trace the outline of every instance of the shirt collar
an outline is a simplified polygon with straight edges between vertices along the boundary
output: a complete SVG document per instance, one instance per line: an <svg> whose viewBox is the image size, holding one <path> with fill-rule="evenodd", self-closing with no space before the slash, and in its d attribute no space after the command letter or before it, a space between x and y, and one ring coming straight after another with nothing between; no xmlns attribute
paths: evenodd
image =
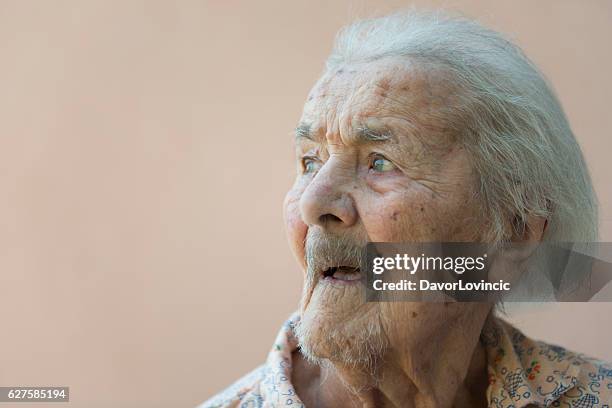
<svg viewBox="0 0 612 408"><path fill-rule="evenodd" d="M566 352L563 348L550 345L529 339L518 330L506 322L495 318L490 318L480 338L487 350L489 385L487 392L489 407L504 408L508 407L521 408L532 404L538 407L548 407L578 383L579 364L574 355Z"/></svg>
<svg viewBox="0 0 612 408"><path fill-rule="evenodd" d="M268 355L264 368L261 391L262 401L274 402L272 406L281 406L290 405L298 407L304 406L298 396L291 382L292 364L292 353L298 348L298 342L295 332L295 326L299 320L299 314L296 312L283 324Z"/></svg>
<svg viewBox="0 0 612 408"><path fill-rule="evenodd" d="M518 330L503 320L491 316L481 334L481 341L486 348L489 383L487 390L487 400L490 408L523 408L531 404L540 407L547 408L564 394L577 385L580 368L580 361L576 356L559 347L529 339ZM298 342L294 330L299 318L298 314L294 313L279 332L265 365L264 381L267 386L263 388L264 400L283 398L299 406L302 404L290 381L292 368L292 352L298 348Z"/></svg>

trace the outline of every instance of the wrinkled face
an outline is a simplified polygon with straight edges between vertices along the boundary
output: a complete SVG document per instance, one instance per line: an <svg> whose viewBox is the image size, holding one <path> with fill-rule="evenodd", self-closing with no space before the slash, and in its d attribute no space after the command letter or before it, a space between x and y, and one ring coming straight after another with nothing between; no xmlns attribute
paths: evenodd
<svg viewBox="0 0 612 408"><path fill-rule="evenodd" d="M450 81L445 81L442 73L414 65L403 59L386 58L375 62L351 65L325 74L310 93L296 132L296 152L297 178L285 201L285 214L288 236L294 253L304 269L305 279L301 309L302 319L298 332L304 353L313 358L324 358L353 365L371 365L398 346L415 347L450 321L469 311L467 304L381 303L364 303L363 285L359 284L358 253L367 241L388 242L479 241L484 227L474 202L474 180L468 156L458 141L445 114L445 107L455 103L457 96Z"/></svg>

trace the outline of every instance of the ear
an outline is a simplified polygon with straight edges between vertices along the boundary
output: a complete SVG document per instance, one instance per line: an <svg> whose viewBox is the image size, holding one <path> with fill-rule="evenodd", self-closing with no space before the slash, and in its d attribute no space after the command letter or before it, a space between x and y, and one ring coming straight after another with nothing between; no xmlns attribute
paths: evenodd
<svg viewBox="0 0 612 408"><path fill-rule="evenodd" d="M541 242L547 225L547 219L542 217L533 216L529 216L526 222L521 222L517 216L512 222L513 234L511 239L501 252L497 254L489 272L490 279L502 279L508 282L516 282L522 276L526 262L537 249Z"/></svg>
<svg viewBox="0 0 612 408"><path fill-rule="evenodd" d="M544 235L548 222L547 218L536 216L528 216L526 222L518 228L515 228L511 241L514 242L540 242ZM517 217L512 225L517 225Z"/></svg>
<svg viewBox="0 0 612 408"><path fill-rule="evenodd" d="M521 222L516 216L513 222L513 234L511 240L511 248L508 253L515 261L522 261L530 257L542 240L548 223L546 218L538 216L528 216L526 222Z"/></svg>

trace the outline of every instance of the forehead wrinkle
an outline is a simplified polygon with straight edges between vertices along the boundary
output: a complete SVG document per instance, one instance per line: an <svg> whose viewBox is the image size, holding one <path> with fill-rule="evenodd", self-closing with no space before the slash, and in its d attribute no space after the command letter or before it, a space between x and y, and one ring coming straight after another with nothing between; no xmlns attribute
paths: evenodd
<svg viewBox="0 0 612 408"><path fill-rule="evenodd" d="M400 122L401 135L407 134L421 143L425 147L434 149L438 146L444 148L448 147L449 143L456 140L456 135L452 131L451 118L447 116L446 106L454 104L455 93L440 83L432 85L421 80L415 92L403 91L399 96L394 92L389 92L384 96L378 96L385 99L378 110L382 117L386 117Z"/></svg>
<svg viewBox="0 0 612 408"><path fill-rule="evenodd" d="M359 135L350 126L365 117L381 118L388 117L402 122L397 136L407 134L412 140L407 143L412 146L417 139L433 139L420 141L436 144L436 134L445 133L444 118L440 117L444 111L445 95L441 95L446 85L435 80L432 73L422 69L406 69L402 66L396 66L392 64L381 71L363 70L350 80L346 77L336 78L328 73L321 78L315 88L316 99L308 102L311 117L319 117L313 121L320 132L319 142L345 143Z"/></svg>

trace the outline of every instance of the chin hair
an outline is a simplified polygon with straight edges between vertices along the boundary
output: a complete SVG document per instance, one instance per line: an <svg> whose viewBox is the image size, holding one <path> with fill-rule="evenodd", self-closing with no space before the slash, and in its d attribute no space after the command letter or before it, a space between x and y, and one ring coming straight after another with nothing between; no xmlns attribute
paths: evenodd
<svg viewBox="0 0 612 408"><path fill-rule="evenodd" d="M299 342L301 352L306 359L313 363L321 366L328 362L335 365L362 370L374 376L388 346L387 339L383 332L382 326L377 318L372 319L367 316L361 316L348 321L340 322L333 316L327 316L323 313L319 314L306 312L301 318L296 327L295 332Z"/></svg>

